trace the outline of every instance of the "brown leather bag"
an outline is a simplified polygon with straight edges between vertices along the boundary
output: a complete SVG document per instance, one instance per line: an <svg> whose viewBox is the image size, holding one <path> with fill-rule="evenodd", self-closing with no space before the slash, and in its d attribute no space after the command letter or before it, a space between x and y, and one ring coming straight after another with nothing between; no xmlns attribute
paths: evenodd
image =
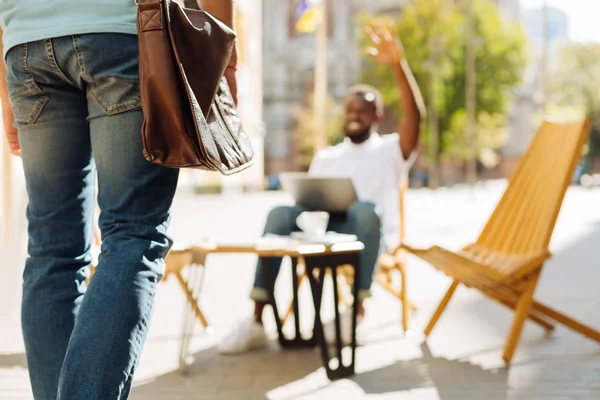
<svg viewBox="0 0 600 400"><path fill-rule="evenodd" d="M168 167L182 168L187 167L218 171L226 175L241 171L252 164L253 150L249 139L241 124L228 84L223 75L230 60L236 34L228 27L205 11L200 10L195 1L188 2L196 5L195 9L185 8L171 0L139 0L138 5L137 24L139 44L140 88L145 119L142 128L144 156L153 163Z"/></svg>

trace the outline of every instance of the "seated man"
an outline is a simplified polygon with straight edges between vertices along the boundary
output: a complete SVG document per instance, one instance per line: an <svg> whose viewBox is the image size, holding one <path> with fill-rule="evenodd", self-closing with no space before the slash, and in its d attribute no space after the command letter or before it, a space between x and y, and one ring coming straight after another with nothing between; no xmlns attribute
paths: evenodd
<svg viewBox="0 0 600 400"><path fill-rule="evenodd" d="M342 143L319 151L311 163L309 173L318 176L348 176L352 178L359 200L343 215L331 215L328 230L354 234L365 246L361 261L361 268L357 275L359 287L359 319L364 313L363 300L369 296L375 266L384 241L382 237L397 232L399 183L402 173L408 170L414 157L414 150L418 142L420 127L424 112L421 95L404 55L400 41L392 36L387 28L381 25L367 27L367 33L373 43L368 52L379 62L389 66L393 70L400 93L403 118L399 125L398 133L380 135L376 133L383 111L383 102L381 94L371 86L358 85L350 89L345 98L345 114L344 129L346 137ZM268 299L260 267L258 267L251 297L255 302L255 314L253 319L245 322L220 344L219 351L224 354L235 354L263 347L267 341L262 322L262 314ZM303 210L301 206L275 208L269 214L264 232L281 235L288 235L297 230L296 219ZM273 264L274 273L278 274L281 259L269 259Z"/></svg>

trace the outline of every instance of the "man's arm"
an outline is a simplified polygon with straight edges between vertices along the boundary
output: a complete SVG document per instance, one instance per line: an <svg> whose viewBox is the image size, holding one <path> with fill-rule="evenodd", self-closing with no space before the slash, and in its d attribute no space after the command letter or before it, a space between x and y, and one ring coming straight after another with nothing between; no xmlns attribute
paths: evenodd
<svg viewBox="0 0 600 400"><path fill-rule="evenodd" d="M203 9L228 26L233 29L235 29L235 9L233 0L200 0ZM235 67L237 64L237 49L235 45L233 53L229 65Z"/></svg>
<svg viewBox="0 0 600 400"><path fill-rule="evenodd" d="M10 105L6 81L7 73L5 62L0 60L0 105L2 113L2 118L5 135L7 139L11 153L14 155L20 155L20 146L18 140L18 136L17 129L13 126L14 118ZM4 49L1 39L0 42L0 55L4 55ZM0 30L0 38L2 38L3 34L2 30Z"/></svg>
<svg viewBox="0 0 600 400"><path fill-rule="evenodd" d="M421 123L425 116L425 108L421 93L404 54L400 40L392 35L388 27L382 24L374 24L365 29L374 46L368 49L368 53L372 55L378 62L388 65L393 71L400 93L400 100L403 113L403 119L399 122L398 131L400 135L400 146L404 158L408 158L417 146L419 138Z"/></svg>
<svg viewBox="0 0 600 400"><path fill-rule="evenodd" d="M235 13L234 0L200 0L200 3L203 9L228 26L233 29L235 29ZM225 72L225 76L227 80L235 102L237 105L237 82L235 74L237 66L237 45L234 46L229 64Z"/></svg>
<svg viewBox="0 0 600 400"><path fill-rule="evenodd" d="M203 9L224 23L231 28L235 27L234 26L234 11L233 0L200 0L200 3Z"/></svg>
<svg viewBox="0 0 600 400"><path fill-rule="evenodd" d="M409 66L404 57L397 66L392 67L394 72L400 94L400 99L404 117L399 123L398 127L398 131L400 135L400 145L404 158L407 159L417 146L420 134L421 123L425 115L425 109L424 104L420 90Z"/></svg>
<svg viewBox="0 0 600 400"><path fill-rule="evenodd" d="M5 102L8 98L8 93L6 83L7 72L5 63L2 60L0 63L0 100L2 103L3 110L4 108ZM2 41L0 39L0 50L0 54L4 55L4 49ZM2 38L3 34L2 30L0 29L0 38Z"/></svg>

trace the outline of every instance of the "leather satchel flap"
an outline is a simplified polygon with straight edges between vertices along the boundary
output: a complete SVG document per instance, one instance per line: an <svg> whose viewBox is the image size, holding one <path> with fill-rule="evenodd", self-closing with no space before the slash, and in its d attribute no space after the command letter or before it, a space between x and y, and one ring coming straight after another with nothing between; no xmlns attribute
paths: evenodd
<svg viewBox="0 0 600 400"><path fill-rule="evenodd" d="M220 81L230 60L236 35L231 29L204 11L183 8L174 2L170 2L169 6L170 20L169 25L171 33L172 42L178 61L185 72L186 78L195 95L205 117L209 114L212 102L218 90Z"/></svg>
<svg viewBox="0 0 600 400"><path fill-rule="evenodd" d="M147 159L156 164L171 167L189 167L220 171L224 174L233 174L252 165L253 150L247 134L243 128L226 80L223 75L230 59L236 34L228 27L207 13L197 9L185 9L171 0L140 0L138 12L138 31L140 54L140 83L144 113L144 123L142 129L144 152Z"/></svg>

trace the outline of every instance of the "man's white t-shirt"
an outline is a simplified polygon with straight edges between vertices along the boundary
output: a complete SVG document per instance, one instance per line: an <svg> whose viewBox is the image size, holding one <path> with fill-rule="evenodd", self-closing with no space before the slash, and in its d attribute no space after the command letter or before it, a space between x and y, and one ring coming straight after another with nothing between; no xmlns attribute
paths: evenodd
<svg viewBox="0 0 600 400"><path fill-rule="evenodd" d="M383 235L387 246L398 242L399 226L399 185L402 174L411 167L416 157L416 153L411 154L408 160L404 159L400 147L398 133L383 135L373 133L368 140L360 144L353 144L348 137L341 144L323 149L316 154L310 166L309 173L314 176L335 177L351 177L359 200L373 203L382 220Z"/></svg>

